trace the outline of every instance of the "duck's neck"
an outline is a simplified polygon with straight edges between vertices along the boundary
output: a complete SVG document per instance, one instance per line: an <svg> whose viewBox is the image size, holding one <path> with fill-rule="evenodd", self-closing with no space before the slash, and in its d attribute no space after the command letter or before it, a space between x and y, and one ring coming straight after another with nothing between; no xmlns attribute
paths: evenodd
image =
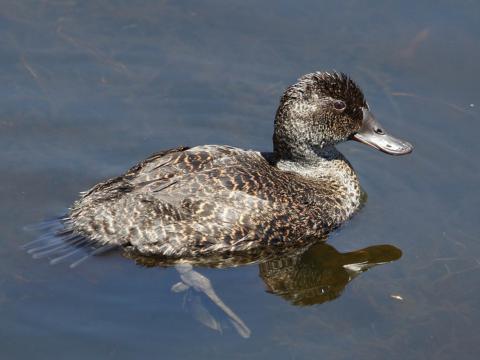
<svg viewBox="0 0 480 360"><path fill-rule="evenodd" d="M302 176L316 180L327 179L337 180L339 183L347 185L354 184L358 184L358 179L353 169L350 164L342 154L333 146L323 147L324 148L315 147L309 148L302 152L301 156L291 157L276 153L276 164L278 168L282 170L295 172Z"/></svg>
<svg viewBox="0 0 480 360"><path fill-rule="evenodd" d="M281 154L276 154L277 160L276 165L280 170L293 172L319 183L322 188L326 190L325 194L340 203L341 214L336 220L342 222L349 218L360 205L361 191L357 175L348 161L333 145L321 148L314 147L303 153L301 157L282 157Z"/></svg>

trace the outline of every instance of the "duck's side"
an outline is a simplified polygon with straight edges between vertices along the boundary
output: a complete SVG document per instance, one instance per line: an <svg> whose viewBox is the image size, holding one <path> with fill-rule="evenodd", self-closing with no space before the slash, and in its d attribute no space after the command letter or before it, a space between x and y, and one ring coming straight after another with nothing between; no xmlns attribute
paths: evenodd
<svg viewBox="0 0 480 360"><path fill-rule="evenodd" d="M85 194L72 207L66 226L78 234L102 244L128 246L141 253L149 255L192 256L213 252L244 251L255 247L283 244L300 243L309 237L322 234L346 220L359 206L360 191L355 174L347 162L341 156L316 166L305 166L282 161L277 162L258 152L223 146L203 146L192 148L178 148L156 154L131 169L124 175L97 185Z"/></svg>

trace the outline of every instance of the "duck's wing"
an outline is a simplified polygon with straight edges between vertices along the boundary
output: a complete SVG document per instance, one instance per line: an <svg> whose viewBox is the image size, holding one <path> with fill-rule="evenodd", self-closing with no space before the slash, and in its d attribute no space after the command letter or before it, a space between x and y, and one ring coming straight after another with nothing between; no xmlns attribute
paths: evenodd
<svg viewBox="0 0 480 360"><path fill-rule="evenodd" d="M75 203L67 216L54 220L53 226L41 230L44 236L27 247L34 257L47 257L54 262L62 260L78 262L77 258L82 261L90 255L94 255L119 246L129 246L143 254L185 256L218 251L245 250L279 238L283 223L286 230L282 236L288 236L289 229L287 216L288 206L282 203L282 188L285 195L289 192L278 184L279 180L275 170L258 152L248 151L226 146L204 146L193 148L177 148L155 154L132 168L123 175L98 184L82 194L81 198Z"/></svg>
<svg viewBox="0 0 480 360"><path fill-rule="evenodd" d="M135 176L135 183L149 189L142 194L149 194L155 206L160 206L161 215L152 222L152 229L155 236L133 238L131 243L143 253L161 254L183 256L187 254L250 250L261 245L283 242L292 235L296 225L291 221L294 210L291 205L292 199L291 178L283 174L267 162L261 153L223 146L204 146L190 149L162 160L162 166L148 165L152 170Z"/></svg>
<svg viewBox="0 0 480 360"><path fill-rule="evenodd" d="M98 185L87 192L72 208L69 221L74 231L103 244L129 245L143 254L159 254L180 256L218 251L247 250L264 243L274 243L288 238L294 226L291 222L291 198L290 179L268 163L260 153L226 146L202 146L193 148L179 148L156 154L131 169L124 175Z"/></svg>

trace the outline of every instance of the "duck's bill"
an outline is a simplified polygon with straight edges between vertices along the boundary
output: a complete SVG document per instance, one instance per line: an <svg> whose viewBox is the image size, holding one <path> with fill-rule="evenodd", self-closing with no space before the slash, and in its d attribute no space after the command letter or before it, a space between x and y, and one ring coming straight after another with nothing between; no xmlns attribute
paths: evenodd
<svg viewBox="0 0 480 360"><path fill-rule="evenodd" d="M363 111L363 119L362 128L356 133L352 135L352 139L370 146L390 155L403 155L412 152L413 146L404 140L398 139L386 133L381 126L376 120L373 115L369 110L364 108Z"/></svg>

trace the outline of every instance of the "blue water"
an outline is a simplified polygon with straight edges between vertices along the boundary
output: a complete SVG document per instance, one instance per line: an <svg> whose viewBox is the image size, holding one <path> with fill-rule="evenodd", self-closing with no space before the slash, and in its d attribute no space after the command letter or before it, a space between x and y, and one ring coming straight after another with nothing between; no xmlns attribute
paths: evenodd
<svg viewBox="0 0 480 360"><path fill-rule="evenodd" d="M84 1L0 1L0 166L0 225L2 230L0 256L0 346L2 359L204 359L353 359L476 359L480 351L480 244L479 239L480 109L480 3L473 1L296 1ZM309 264L329 286L340 286L335 297L314 305L296 306L286 297L269 291L258 264L222 269L200 268L194 270L209 278L217 294L252 331L249 339L242 338L222 311L204 295L191 290L175 294L170 288L181 280L175 268L144 267L116 254L95 258L72 270L65 265L50 266L47 261L34 260L18 247L34 237L22 227L65 212L81 191L107 178L117 175L153 152L178 145L223 144L270 151L274 114L283 89L304 73L332 68L349 73L363 88L371 108L388 131L415 144L415 152L407 157L393 158L356 143L342 144L341 150L357 170L369 201L355 218L330 236L328 242L338 254L387 243L404 253L397 261L377 266L346 283L338 268L321 260L322 249L299 262ZM222 325L221 333L199 322L198 308L206 311Z"/></svg>

